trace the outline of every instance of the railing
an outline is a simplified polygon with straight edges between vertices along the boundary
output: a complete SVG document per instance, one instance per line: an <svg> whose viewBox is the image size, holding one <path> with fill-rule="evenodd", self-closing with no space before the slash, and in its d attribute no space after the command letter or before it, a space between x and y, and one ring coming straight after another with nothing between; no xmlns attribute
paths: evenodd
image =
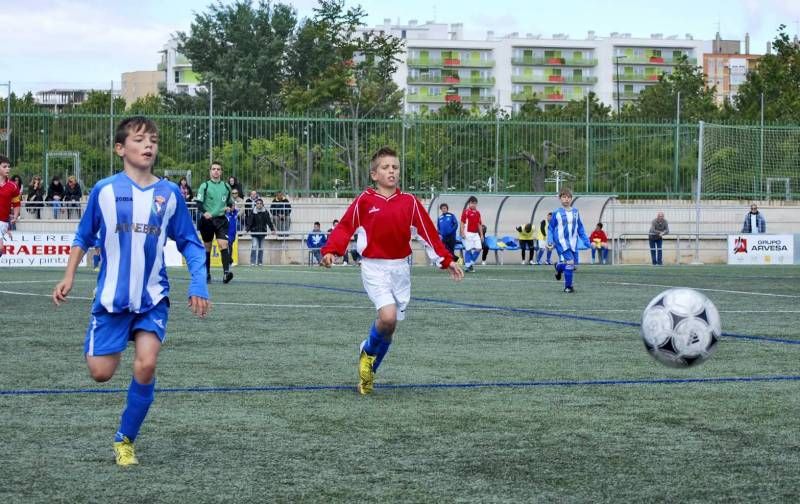
<svg viewBox="0 0 800 504"><path fill-rule="evenodd" d="M671 56L662 57L652 56L639 56L625 55L623 62L625 64L659 65L669 65L673 66L678 64L682 58L678 58ZM692 57L690 58L685 58L690 65L697 65L697 58Z"/></svg>
<svg viewBox="0 0 800 504"><path fill-rule="evenodd" d="M669 71L657 74L630 74L632 73L620 74L618 78L615 74L613 77L613 81L628 82L657 82L661 75L668 75Z"/></svg>
<svg viewBox="0 0 800 504"><path fill-rule="evenodd" d="M406 62L408 67L435 68L439 68L443 67L443 59L421 58L408 58Z"/></svg>
<svg viewBox="0 0 800 504"><path fill-rule="evenodd" d="M539 76L513 75L511 79L512 83L523 83L546 84L551 84L555 83L564 84L581 84L592 85L597 83L598 78L594 76L584 76L580 77L572 76Z"/></svg>
<svg viewBox="0 0 800 504"><path fill-rule="evenodd" d="M719 255L724 254L727 258L727 238L730 233L703 233L699 235L691 233L672 233L662 238L662 258L669 264L688 264L701 262L702 256ZM618 236L611 236L612 260L614 264L628 264L632 263L625 260L625 255L633 252L642 257L634 263L643 264L649 264L653 261L649 253L656 250L649 247L649 235L645 233L625 233Z"/></svg>
<svg viewBox="0 0 800 504"><path fill-rule="evenodd" d="M578 66L585 67L596 66L599 60L592 58L576 58L554 57L512 57L512 65L548 66Z"/></svg>

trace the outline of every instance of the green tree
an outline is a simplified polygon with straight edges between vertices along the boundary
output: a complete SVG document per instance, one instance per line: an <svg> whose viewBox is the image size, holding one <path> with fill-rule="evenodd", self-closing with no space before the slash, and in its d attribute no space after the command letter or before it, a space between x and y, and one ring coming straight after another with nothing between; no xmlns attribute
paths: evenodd
<svg viewBox="0 0 800 504"><path fill-rule="evenodd" d="M209 7L207 12L196 14L188 34L184 32L178 32L179 49L192 63L193 70L200 73L203 82L213 82L215 107L227 112L265 110L271 112L281 111L280 93L282 86L288 51L297 22L295 10L289 4L273 3L262 0L256 4L243 0L238 0L228 5L220 2Z"/></svg>
<svg viewBox="0 0 800 504"><path fill-rule="evenodd" d="M796 40L791 40L785 30L786 26L782 25L778 28L778 34L772 44L775 53L764 55L759 61L757 68L748 74L745 83L740 86L734 101L734 105L740 118L748 121L755 122L760 120L762 93L764 100L764 120L769 121L776 121L794 123L800 122L800 43Z"/></svg>
<svg viewBox="0 0 800 504"><path fill-rule="evenodd" d="M391 78L397 70L400 54L403 50L403 40L388 34L358 30L364 23L366 14L360 6L345 9L344 0L320 0L312 19L305 22L299 31L291 58L287 62L289 77L284 87L284 98L287 109L295 113L331 112L338 117L352 120L343 135L330 140L339 146L344 161L350 168L350 185L355 190L367 182L367 170L361 170L370 153L361 138L365 133L364 124L359 121L368 118L389 118L397 116L401 109L402 92Z"/></svg>
<svg viewBox="0 0 800 504"><path fill-rule="evenodd" d="M695 67L690 64L686 57L682 57L671 73L661 74L658 83L643 90L632 107L623 110L622 116L631 115L649 120L676 120L678 93L680 93L681 117L681 122L695 122L701 120L713 120L719 115L719 109L714 101L715 87L707 88L704 75L701 67Z"/></svg>

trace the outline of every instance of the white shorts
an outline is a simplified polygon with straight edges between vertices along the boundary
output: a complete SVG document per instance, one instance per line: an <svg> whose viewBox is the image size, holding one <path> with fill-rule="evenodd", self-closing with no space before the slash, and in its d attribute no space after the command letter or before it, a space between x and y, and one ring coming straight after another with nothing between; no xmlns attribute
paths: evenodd
<svg viewBox="0 0 800 504"><path fill-rule="evenodd" d="M538 240L538 245L540 249L545 249L550 250L554 249L552 244L548 244L546 240Z"/></svg>
<svg viewBox="0 0 800 504"><path fill-rule="evenodd" d="M393 304L397 306L397 321L405 319L405 312L411 296L410 267L407 259L378 259L362 258L361 269L361 276L365 291L377 310L385 306Z"/></svg>
<svg viewBox="0 0 800 504"><path fill-rule="evenodd" d="M475 249L480 250L482 249L482 245L479 233L469 232L467 231L462 241L462 244L465 250L471 250Z"/></svg>

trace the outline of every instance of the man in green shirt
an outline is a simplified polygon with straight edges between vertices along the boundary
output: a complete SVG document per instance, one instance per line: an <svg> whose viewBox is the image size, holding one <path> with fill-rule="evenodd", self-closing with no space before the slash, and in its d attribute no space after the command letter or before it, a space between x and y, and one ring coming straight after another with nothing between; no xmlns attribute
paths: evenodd
<svg viewBox="0 0 800 504"><path fill-rule="evenodd" d="M222 180L222 164L214 160L210 168L210 179L200 185L197 192L196 200L201 217L198 226L206 252L207 283L211 281L210 266L210 256L212 245L212 241L216 238L221 257L223 268L223 282L228 283L233 279L233 273L229 270L232 262L227 238L228 222L225 214L233 206L232 191L228 183Z"/></svg>

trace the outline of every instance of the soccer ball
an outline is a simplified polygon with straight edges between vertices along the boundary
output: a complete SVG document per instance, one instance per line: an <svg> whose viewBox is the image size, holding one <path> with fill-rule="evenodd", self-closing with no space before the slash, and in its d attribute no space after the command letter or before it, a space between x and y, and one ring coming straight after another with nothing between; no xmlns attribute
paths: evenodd
<svg viewBox="0 0 800 504"><path fill-rule="evenodd" d="M700 292L687 288L674 288L662 292L650 301L642 314L641 333L646 350L658 361L672 367L688 367L702 363L712 355L721 337L721 322L718 310L710 300Z"/></svg>

